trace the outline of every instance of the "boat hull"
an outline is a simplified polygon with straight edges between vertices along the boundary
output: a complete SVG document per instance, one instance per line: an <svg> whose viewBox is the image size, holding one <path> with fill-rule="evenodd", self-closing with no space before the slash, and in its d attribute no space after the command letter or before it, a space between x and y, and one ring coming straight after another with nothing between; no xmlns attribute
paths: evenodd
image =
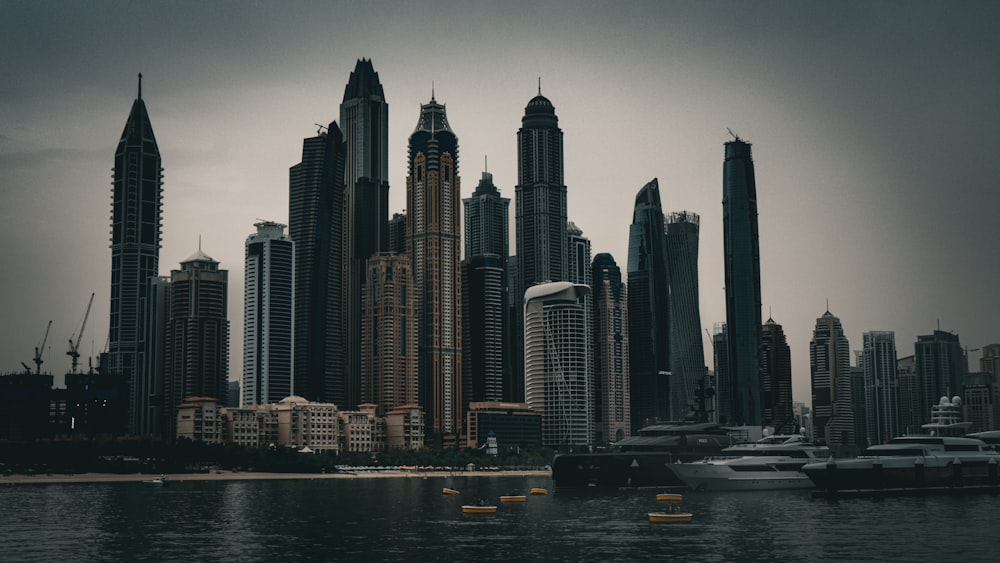
<svg viewBox="0 0 1000 563"><path fill-rule="evenodd" d="M915 489L927 487L952 487L985 485L998 486L997 465L995 456L980 456L962 459L960 463L955 463L955 456L923 456L899 458L860 458L805 465L803 470L817 488L828 490L905 489Z"/></svg>
<svg viewBox="0 0 1000 563"><path fill-rule="evenodd" d="M693 515L690 513L674 513L652 512L647 515L650 522L657 523L687 523L692 521Z"/></svg>
<svg viewBox="0 0 1000 563"><path fill-rule="evenodd" d="M499 497L502 503L521 503L526 502L526 496L520 495L507 495Z"/></svg>
<svg viewBox="0 0 1000 563"><path fill-rule="evenodd" d="M497 507L488 505L484 506L476 505L465 505L461 507L464 514L491 514L497 512Z"/></svg>
<svg viewBox="0 0 1000 563"><path fill-rule="evenodd" d="M727 465L715 465L703 463L691 463L689 464L675 464L669 468L685 486L698 491L747 491L797 489L810 489L815 486L808 476L800 471L782 471L774 470L738 471Z"/></svg>

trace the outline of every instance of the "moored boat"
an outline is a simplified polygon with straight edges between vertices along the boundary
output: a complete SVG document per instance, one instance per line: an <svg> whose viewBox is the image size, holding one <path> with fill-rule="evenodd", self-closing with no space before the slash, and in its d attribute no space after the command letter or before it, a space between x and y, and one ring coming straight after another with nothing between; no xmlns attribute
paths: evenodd
<svg viewBox="0 0 1000 563"><path fill-rule="evenodd" d="M538 487L530 489L530 494L533 495L546 495L548 494L548 490L543 488L536 488Z"/></svg>
<svg viewBox="0 0 1000 563"><path fill-rule="evenodd" d="M526 502L526 495L504 495L500 497L500 503L513 503L522 502L520 503Z"/></svg>
<svg viewBox="0 0 1000 563"><path fill-rule="evenodd" d="M496 513L498 507L494 505L463 505L462 508L463 513L468 514L483 514Z"/></svg>
<svg viewBox="0 0 1000 563"><path fill-rule="evenodd" d="M679 512L675 513L671 512L650 512L647 515L650 522L657 523L678 523L691 522L693 517L692 513L684 512Z"/></svg>
<svg viewBox="0 0 1000 563"><path fill-rule="evenodd" d="M164 475L160 475L150 480L143 481L143 483L162 486L167 484L167 479Z"/></svg>
<svg viewBox="0 0 1000 563"><path fill-rule="evenodd" d="M657 501L666 502L681 502L683 498L682 494L668 493L659 493L655 495Z"/></svg>
<svg viewBox="0 0 1000 563"><path fill-rule="evenodd" d="M446 488L442 488L442 494L447 495L458 495L459 491L454 489L445 487Z"/></svg>

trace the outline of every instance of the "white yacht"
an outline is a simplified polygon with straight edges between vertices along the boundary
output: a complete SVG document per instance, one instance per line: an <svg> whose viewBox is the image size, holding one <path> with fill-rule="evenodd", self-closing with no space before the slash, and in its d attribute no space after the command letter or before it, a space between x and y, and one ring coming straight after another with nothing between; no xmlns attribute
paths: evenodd
<svg viewBox="0 0 1000 563"><path fill-rule="evenodd" d="M677 478L693 490L708 491L727 491L793 489L808 489L814 486L811 480L800 470L806 464L826 459L831 455L828 448L814 445L801 435L769 435L753 443L736 445L724 449L718 454L694 462L673 464L668 466Z"/></svg>

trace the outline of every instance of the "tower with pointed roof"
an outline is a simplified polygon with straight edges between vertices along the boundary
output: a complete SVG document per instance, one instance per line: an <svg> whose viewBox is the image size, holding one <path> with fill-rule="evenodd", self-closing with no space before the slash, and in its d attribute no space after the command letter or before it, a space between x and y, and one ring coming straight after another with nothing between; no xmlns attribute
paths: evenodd
<svg viewBox="0 0 1000 563"><path fill-rule="evenodd" d="M362 322L362 293L368 269L365 264L369 257L389 250L388 175L388 107L382 85L370 59L357 60L355 69L350 75L340 107L340 126L343 132L345 152L344 171L344 201L343 256L344 261L343 326L345 371L344 396L335 400L340 408L355 408L361 400L362 354L361 348Z"/></svg>
<svg viewBox="0 0 1000 563"><path fill-rule="evenodd" d="M761 364L762 410L763 424L772 427L776 433L796 433L797 429L794 420L792 402L791 353L782 326L769 317L762 327Z"/></svg>
<svg viewBox="0 0 1000 563"><path fill-rule="evenodd" d="M141 418L147 413L142 407L139 368L141 362L139 358L142 323L140 310L146 294L146 278L158 275L158 263L162 228L163 172L160 154L142 95L142 74L138 78L138 90L115 153L112 189L111 232L111 286L108 349L101 366L102 371L128 380L131 387L128 430L136 434L144 425Z"/></svg>
<svg viewBox="0 0 1000 563"><path fill-rule="evenodd" d="M180 270L171 270L170 289L169 318L167 322L164 388L164 436L170 440L175 436L177 407L189 397L210 397L224 403L228 390L229 346L230 328L228 318L228 271L219 269L219 263L202 251L199 244L199 250L182 262Z"/></svg>
<svg viewBox="0 0 1000 563"><path fill-rule="evenodd" d="M453 443L462 430L461 346L460 275L460 182L458 160L458 139L449 124L444 106L438 103L432 95L430 102L422 105L417 125L409 139L407 191L407 250L412 260L420 344L418 368L421 405L427 414L427 434L430 443L438 445Z"/></svg>
<svg viewBox="0 0 1000 563"><path fill-rule="evenodd" d="M852 393L852 382L849 344L840 319L827 310L821 317L817 318L810 346L810 364L813 414L813 440L830 446L847 446L855 443L855 430Z"/></svg>
<svg viewBox="0 0 1000 563"><path fill-rule="evenodd" d="M523 322L522 301L524 293L528 288L539 283L553 281L564 281L568 279L567 188L564 182L563 155L563 134L552 102L542 94L540 84L538 94L530 100L525 108L521 126L517 133L518 163L518 180L515 190L515 226L516 230L517 282L515 298L515 327L518 333L514 338L514 343L523 343ZM513 393L518 400L524 397L523 382L523 344L515 347L517 356L512 363L519 372L513 379L520 387Z"/></svg>

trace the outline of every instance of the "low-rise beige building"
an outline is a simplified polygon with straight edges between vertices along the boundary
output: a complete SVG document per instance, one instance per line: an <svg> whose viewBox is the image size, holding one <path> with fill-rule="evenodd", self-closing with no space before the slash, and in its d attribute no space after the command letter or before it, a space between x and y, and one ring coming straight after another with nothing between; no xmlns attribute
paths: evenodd
<svg viewBox="0 0 1000 563"><path fill-rule="evenodd" d="M387 448L418 449L424 446L424 418L422 409L417 405L411 404L398 407L388 412L386 416L386 435L385 444Z"/></svg>
<svg viewBox="0 0 1000 563"><path fill-rule="evenodd" d="M223 444L223 421L220 409L220 403L218 399L207 397L187 397L177 408L176 434L177 438L185 438L193 441L211 444Z"/></svg>

